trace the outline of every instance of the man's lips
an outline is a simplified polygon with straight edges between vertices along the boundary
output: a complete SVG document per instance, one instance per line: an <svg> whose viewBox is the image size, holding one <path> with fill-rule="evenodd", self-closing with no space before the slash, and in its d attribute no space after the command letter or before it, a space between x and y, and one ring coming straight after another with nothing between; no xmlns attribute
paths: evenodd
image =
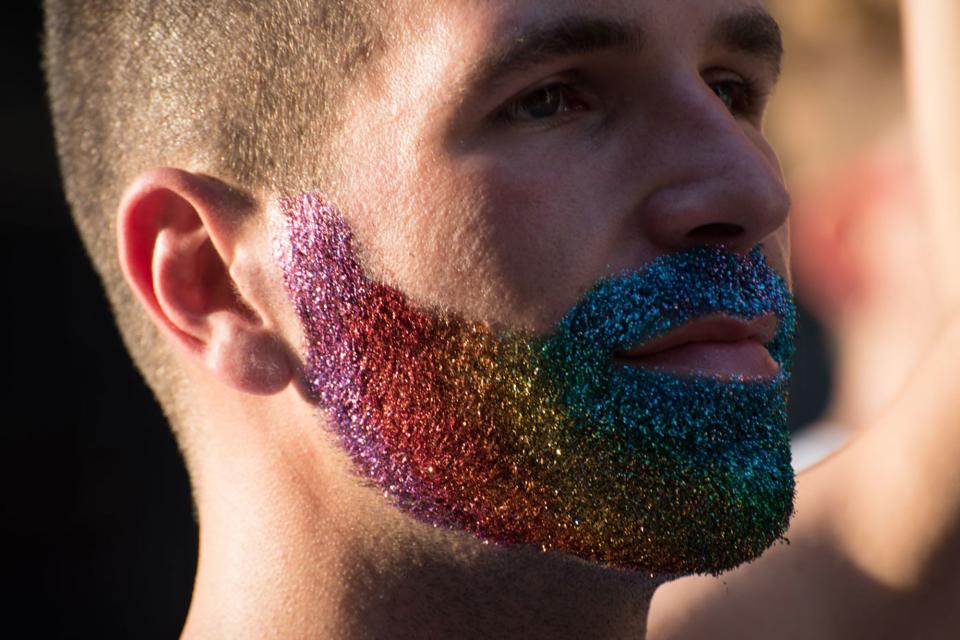
<svg viewBox="0 0 960 640"><path fill-rule="evenodd" d="M779 371L779 366L767 349L776 332L778 320L774 314L769 313L749 320L722 314L715 314L698 317L631 348L615 352L613 359L627 365L651 368L682 374L702 374L723 378L773 378Z"/></svg>

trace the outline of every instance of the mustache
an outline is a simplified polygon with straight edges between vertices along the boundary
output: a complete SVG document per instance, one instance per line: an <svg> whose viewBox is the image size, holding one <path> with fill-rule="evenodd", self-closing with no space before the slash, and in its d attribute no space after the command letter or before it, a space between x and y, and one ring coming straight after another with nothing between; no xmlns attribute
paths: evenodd
<svg viewBox="0 0 960 640"><path fill-rule="evenodd" d="M749 320L772 312L778 319L776 335L767 348L785 373L792 360L797 311L785 280L767 263L760 244L744 255L716 246L699 246L680 252L658 256L639 269L598 280L584 296L569 309L549 333L538 336L522 331L498 331L461 319L456 313L442 314L413 305L399 289L368 279L355 250L353 232L338 210L320 196L305 194L282 203L289 214L287 223L291 241L279 257L288 267L284 276L289 289L299 292L297 307L317 333L315 340L332 346L337 340L364 341L369 335L357 327L371 329L386 320L402 344L429 339L441 340L452 330L470 331L495 339L496 343L525 342L543 362L600 363L616 351L628 349L697 317L714 313ZM306 308L304 300L313 300L312 308Z"/></svg>
<svg viewBox="0 0 960 640"><path fill-rule="evenodd" d="M759 244L744 256L720 247L703 246L657 257L639 270L600 280L568 311L541 345L545 353L555 352L561 343L568 359L573 351L583 357L597 356L608 357L612 352L625 349L658 336L681 324L701 316L719 314L750 320L769 313L775 314L778 320L776 335L768 347L772 356L785 372L791 365L796 324L796 307L786 282L767 262Z"/></svg>

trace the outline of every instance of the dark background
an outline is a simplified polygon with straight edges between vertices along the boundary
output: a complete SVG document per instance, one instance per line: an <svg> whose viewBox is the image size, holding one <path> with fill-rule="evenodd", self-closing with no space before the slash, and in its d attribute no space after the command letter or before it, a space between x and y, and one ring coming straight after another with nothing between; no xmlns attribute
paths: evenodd
<svg viewBox="0 0 960 640"><path fill-rule="evenodd" d="M0 124L4 146L0 159L0 210L3 216L0 273L3 297L3 396L6 413L0 432L0 522L4 556L0 605L7 637L109 638L113 637L176 638L186 616L196 563L196 525L193 518L187 476L162 415L120 343L101 288L71 224L60 184L41 72L39 50L42 25L40 9L23 2L0 26L7 65L0 75ZM803 314L790 422L799 426L815 418L823 408L830 382L819 329ZM7 635L12 628L29 632Z"/></svg>
<svg viewBox="0 0 960 640"><path fill-rule="evenodd" d="M0 234L0 283L2 287L4 416L0 421L0 524L3 540L1 635L10 638L177 638L186 614L196 562L196 527L193 520L187 478L172 437L150 393L128 359L114 327L104 295L70 220L60 185L39 60L41 10L32 3L10 3L17 8L2 21L3 70L0 74L0 123L3 147L0 156Z"/></svg>

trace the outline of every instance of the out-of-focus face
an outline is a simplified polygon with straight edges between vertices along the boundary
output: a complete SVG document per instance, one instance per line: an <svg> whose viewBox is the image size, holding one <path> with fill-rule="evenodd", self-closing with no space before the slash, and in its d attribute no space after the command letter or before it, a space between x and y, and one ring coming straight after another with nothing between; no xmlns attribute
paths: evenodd
<svg viewBox="0 0 960 640"><path fill-rule="evenodd" d="M787 199L775 156L760 131L764 105L779 70L779 32L758 2L743 0L409 3L397 39L357 93L339 166L345 171L321 194L302 194L280 202L285 222L277 233L287 285L305 334L305 370L313 396L361 471L402 509L427 522L465 530L492 542L532 544L610 564L661 572L718 571L753 557L781 534L791 511L793 485L784 425L785 382L792 334L792 308L785 284Z"/></svg>

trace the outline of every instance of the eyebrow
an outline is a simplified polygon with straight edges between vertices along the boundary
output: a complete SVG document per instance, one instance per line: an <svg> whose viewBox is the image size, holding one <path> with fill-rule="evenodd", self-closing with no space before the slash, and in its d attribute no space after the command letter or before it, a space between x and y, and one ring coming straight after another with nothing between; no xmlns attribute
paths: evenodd
<svg viewBox="0 0 960 640"><path fill-rule="evenodd" d="M573 16L543 25L538 25L520 32L504 46L497 49L473 65L467 76L469 80L466 86L479 86L495 82L499 78L556 58L600 51L624 49L639 52L642 48L644 38L642 29L637 26L628 26L609 19Z"/></svg>
<svg viewBox="0 0 960 640"><path fill-rule="evenodd" d="M569 16L557 21L520 30L508 43L496 49L471 66L465 85L476 87L493 84L499 79L556 58L601 51L623 50L638 54L642 51L645 38L643 27L636 24L628 25L615 20L582 16ZM775 79L779 76L783 54L782 36L778 23L765 9L757 7L723 17L713 28L710 38L730 50L746 52L765 59L771 66Z"/></svg>
<svg viewBox="0 0 960 640"><path fill-rule="evenodd" d="M757 7L723 17L715 26L711 37L727 49L749 53L765 60L770 64L776 79L780 74L784 49L781 31L777 22L765 9Z"/></svg>

